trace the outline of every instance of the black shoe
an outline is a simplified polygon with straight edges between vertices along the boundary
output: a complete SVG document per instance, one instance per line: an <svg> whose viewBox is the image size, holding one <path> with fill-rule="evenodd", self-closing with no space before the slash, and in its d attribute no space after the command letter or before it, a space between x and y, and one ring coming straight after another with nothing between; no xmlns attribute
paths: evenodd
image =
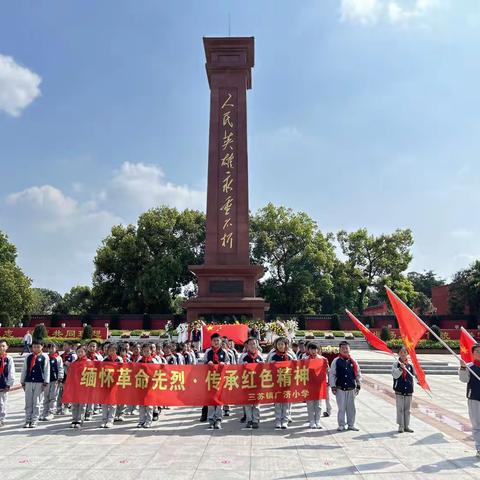
<svg viewBox="0 0 480 480"><path fill-rule="evenodd" d="M246 428L253 428L253 423L254 422L250 421L248 423L247 421Z"/></svg>
<svg viewBox="0 0 480 480"><path fill-rule="evenodd" d="M152 421L158 421L159 416L158 412L154 412L152 416Z"/></svg>
<svg viewBox="0 0 480 480"><path fill-rule="evenodd" d="M207 416L203 416L203 415L201 416L199 421L202 422L206 422L207 420Z"/></svg>
<svg viewBox="0 0 480 480"><path fill-rule="evenodd" d="M259 427L259 423L255 422L252 422L252 428L254 429L258 429Z"/></svg>
<svg viewBox="0 0 480 480"><path fill-rule="evenodd" d="M229 417L230 416L230 412L231 411L228 410L224 411L223 415L226 417Z"/></svg>
<svg viewBox="0 0 480 480"><path fill-rule="evenodd" d="M241 416L240 423L246 423L246 416L243 416L242 418Z"/></svg>
<svg viewBox="0 0 480 480"><path fill-rule="evenodd" d="M216 420L218 421L215 421L214 425L214 429L222 429L221 425L221 421L220 420Z"/></svg>
<svg viewBox="0 0 480 480"><path fill-rule="evenodd" d="M328 417L331 415L327 412L323 412L323 417Z"/></svg>

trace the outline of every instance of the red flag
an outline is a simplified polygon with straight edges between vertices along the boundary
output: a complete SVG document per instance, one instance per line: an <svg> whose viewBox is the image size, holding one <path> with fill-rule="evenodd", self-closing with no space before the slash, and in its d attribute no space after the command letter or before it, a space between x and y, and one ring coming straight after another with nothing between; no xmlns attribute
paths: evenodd
<svg viewBox="0 0 480 480"><path fill-rule="evenodd" d="M248 338L248 326L244 324L212 324L210 325L204 325L202 328L203 348L208 348L210 345L210 339L212 334L217 333L221 336L225 336L232 340L237 344L242 345Z"/></svg>
<svg viewBox="0 0 480 480"><path fill-rule="evenodd" d="M461 358L467 363L473 362L472 347L477 343L475 340L464 327L461 327L460 340L460 350Z"/></svg>
<svg viewBox="0 0 480 480"><path fill-rule="evenodd" d="M367 341L372 347L385 352L393 355L393 353L386 343L379 338L373 333L364 325L346 308L346 312L350 319L354 324L363 334Z"/></svg>
<svg viewBox="0 0 480 480"><path fill-rule="evenodd" d="M425 375L416 356L415 348L418 342L423 336L427 330L414 313L394 292L387 287L385 287L391 304L399 325L399 327L403 342L410 356L415 369L419 385L426 390L431 390L426 380Z"/></svg>

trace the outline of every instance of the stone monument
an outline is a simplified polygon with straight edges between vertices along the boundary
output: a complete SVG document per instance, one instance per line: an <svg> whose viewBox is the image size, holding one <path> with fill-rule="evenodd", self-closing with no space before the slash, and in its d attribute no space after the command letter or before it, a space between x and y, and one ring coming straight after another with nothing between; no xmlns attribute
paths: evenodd
<svg viewBox="0 0 480 480"><path fill-rule="evenodd" d="M207 314L226 315L244 315L262 319L269 306L262 298L256 297L256 282L264 274L263 266L250 265L249 250L249 222L246 91L251 88L251 70L254 64L254 37L228 37L224 38L204 38L207 74L210 90L210 115L205 260L203 265L188 266L198 279L198 295L184 303L189 322Z"/></svg>

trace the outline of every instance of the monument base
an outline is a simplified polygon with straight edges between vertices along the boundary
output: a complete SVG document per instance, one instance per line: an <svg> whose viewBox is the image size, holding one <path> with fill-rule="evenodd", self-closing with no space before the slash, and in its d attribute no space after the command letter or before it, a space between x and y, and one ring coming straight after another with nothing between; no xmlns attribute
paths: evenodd
<svg viewBox="0 0 480 480"><path fill-rule="evenodd" d="M255 289L257 280L263 275L264 271L263 267L256 265L197 265L188 267L198 278L198 296L187 301L182 305L187 311L187 321L191 322L207 314L243 315L264 320L265 313L269 308L269 304L265 302L263 298L256 297Z"/></svg>

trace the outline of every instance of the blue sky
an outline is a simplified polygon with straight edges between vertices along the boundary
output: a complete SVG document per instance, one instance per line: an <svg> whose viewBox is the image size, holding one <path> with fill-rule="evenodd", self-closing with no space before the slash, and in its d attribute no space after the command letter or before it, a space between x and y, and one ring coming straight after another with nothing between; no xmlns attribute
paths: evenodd
<svg viewBox="0 0 480 480"><path fill-rule="evenodd" d="M230 14L232 36L255 36L256 62L248 104L250 202L253 211L270 201L309 213L325 232L366 227L375 234L409 226L415 236L413 270L433 269L445 278L480 257L480 225L477 219L480 203L480 134L478 82L479 76L480 4L466 0L414 0L190 1L142 0L20 1L3 3L0 24L0 227L18 247L20 264L35 285L65 292L73 285L90 283L95 251L114 223L133 223L145 209L164 203L181 208L204 208L208 141L209 93L204 67L202 36L226 36Z"/></svg>

